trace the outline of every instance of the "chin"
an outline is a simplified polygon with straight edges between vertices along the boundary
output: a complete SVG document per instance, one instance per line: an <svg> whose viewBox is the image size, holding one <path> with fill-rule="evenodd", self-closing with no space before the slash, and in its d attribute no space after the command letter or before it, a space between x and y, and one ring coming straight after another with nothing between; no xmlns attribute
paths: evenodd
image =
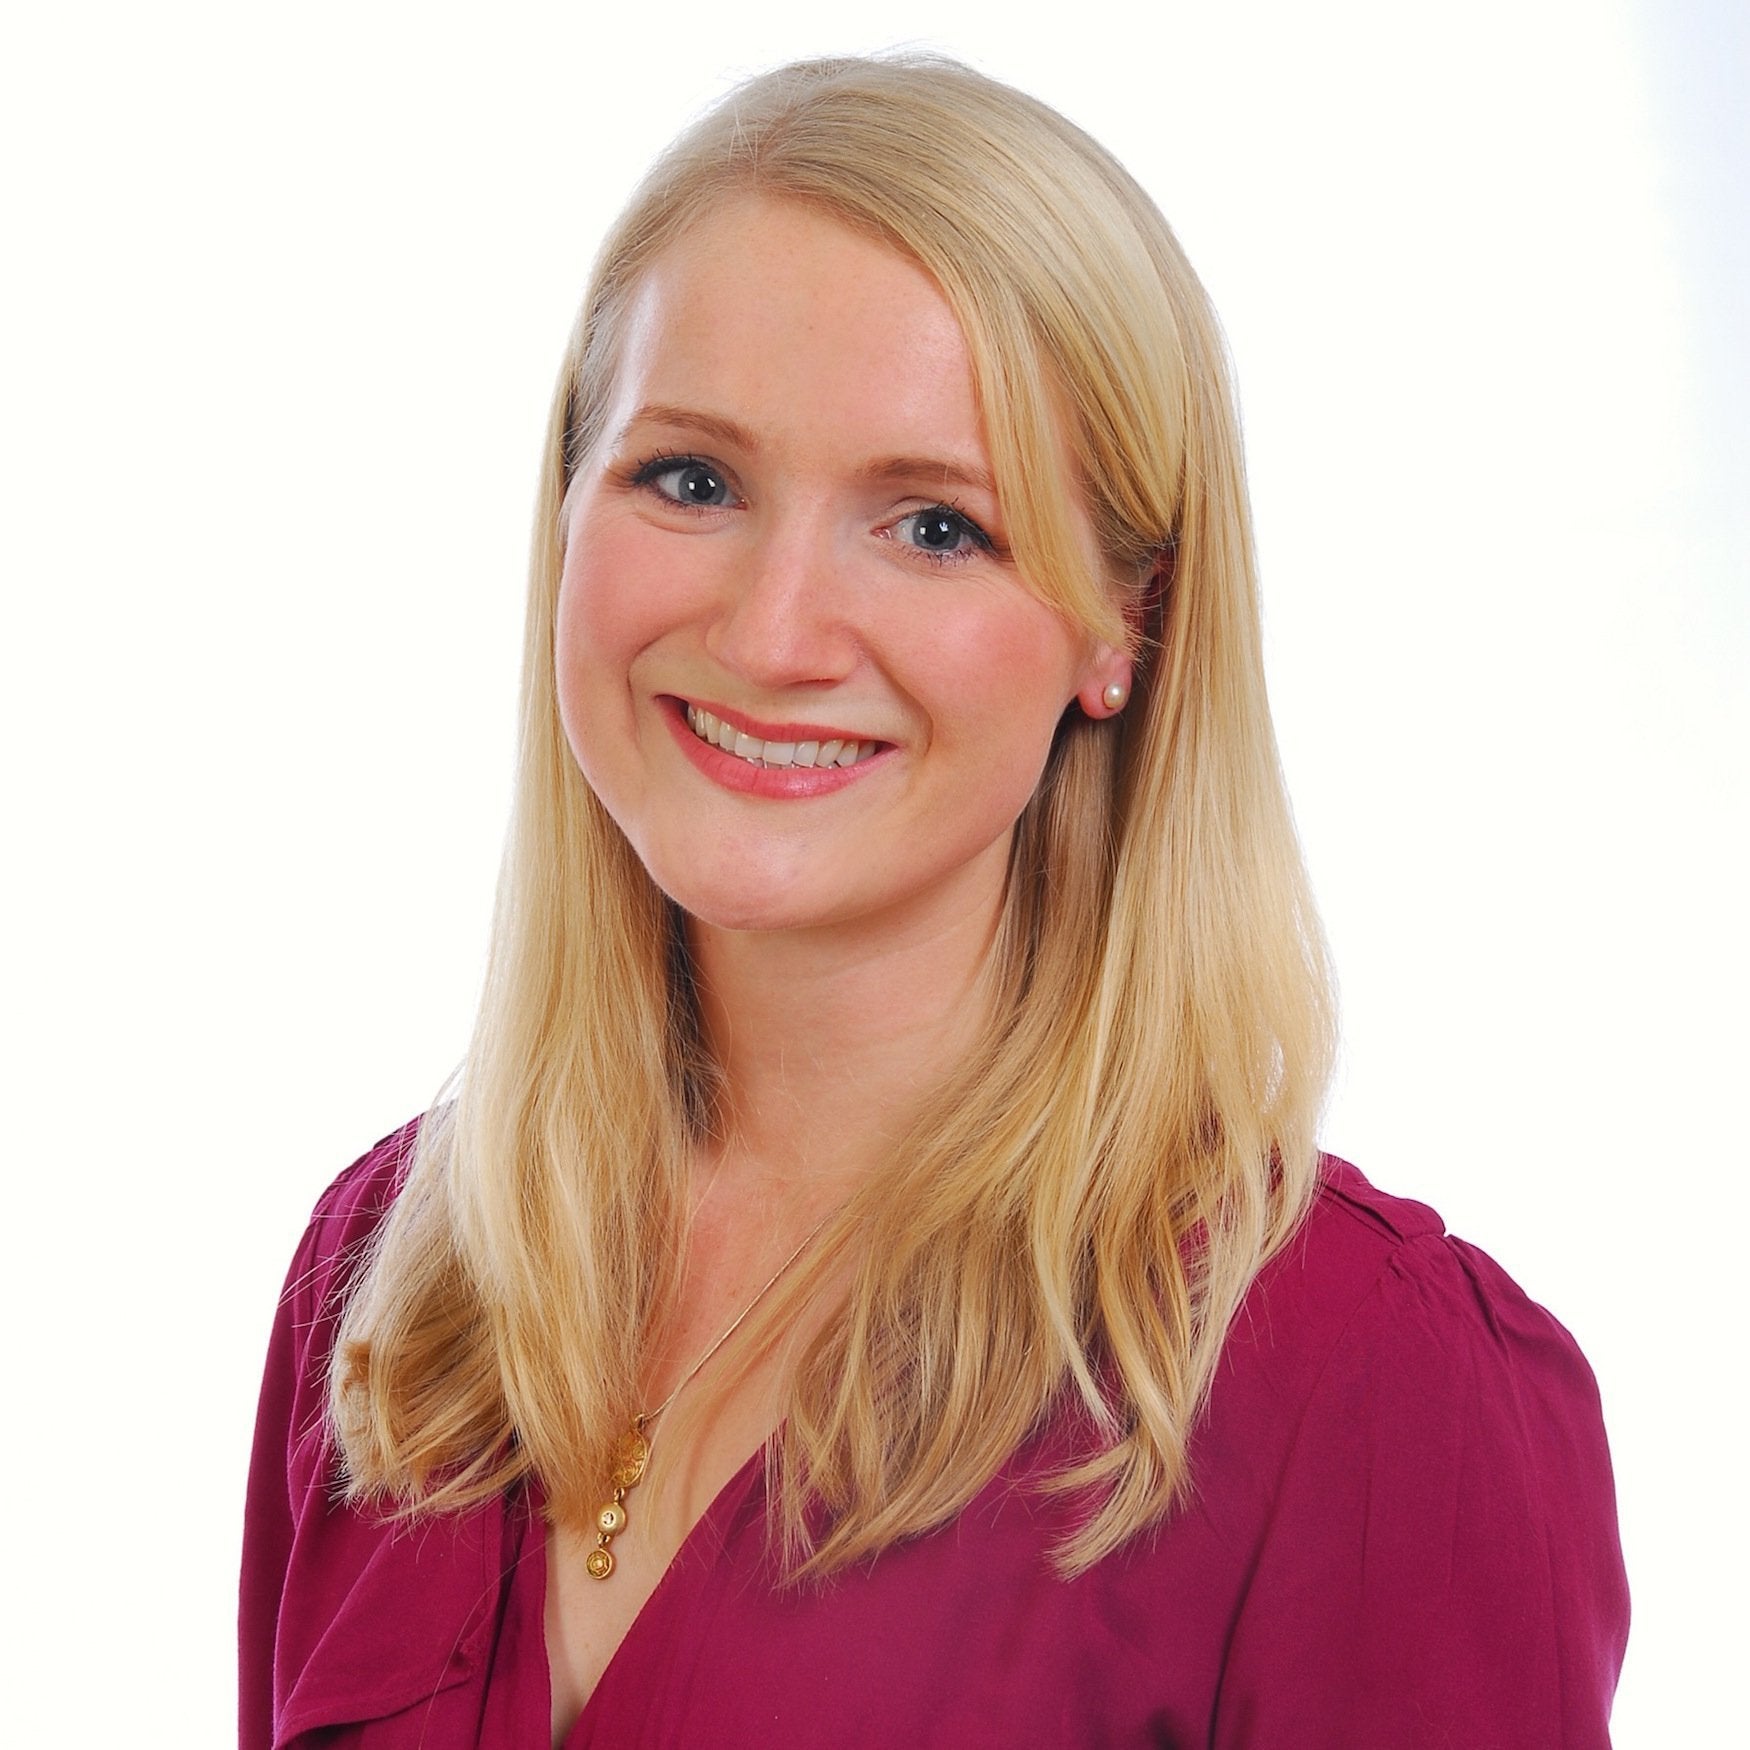
<svg viewBox="0 0 1750 1750"><path fill-rule="evenodd" d="M689 919L711 928L740 932L770 932L801 928L830 921L833 907L822 904L819 879L802 879L796 871L753 868L725 869L722 847L708 863L700 861L695 845L685 861L640 855L651 878Z"/></svg>
<svg viewBox="0 0 1750 1750"><path fill-rule="evenodd" d="M780 938L786 936L800 937L817 928L829 928L847 921L833 915L781 909L753 904L741 907L709 903L697 909L678 902L688 925L724 936Z"/></svg>
<svg viewBox="0 0 1750 1750"><path fill-rule="evenodd" d="M786 887L756 882L733 884L703 879L696 876L670 884L657 882L689 920L703 927L732 933L773 935L868 926L877 929L902 917L908 909L903 897L854 885L829 884L815 879Z"/></svg>

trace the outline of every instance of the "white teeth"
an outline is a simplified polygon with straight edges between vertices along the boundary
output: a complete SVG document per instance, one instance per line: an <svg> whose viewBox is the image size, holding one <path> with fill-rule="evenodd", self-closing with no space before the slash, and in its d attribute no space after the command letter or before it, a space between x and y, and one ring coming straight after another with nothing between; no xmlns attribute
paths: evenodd
<svg viewBox="0 0 1750 1750"><path fill-rule="evenodd" d="M748 762L772 768L797 767L849 767L872 755L881 743L840 739L794 742L765 742L738 729L702 708L688 704L685 714L690 729L700 738Z"/></svg>

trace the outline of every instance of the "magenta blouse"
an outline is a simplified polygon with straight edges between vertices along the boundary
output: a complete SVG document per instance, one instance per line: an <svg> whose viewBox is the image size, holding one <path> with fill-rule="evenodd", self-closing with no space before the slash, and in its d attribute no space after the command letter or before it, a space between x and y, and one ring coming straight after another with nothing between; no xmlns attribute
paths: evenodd
<svg viewBox="0 0 1750 1750"><path fill-rule="evenodd" d="M1027 1746L1171 1747L1175 1750L1587 1750L1609 1744L1607 1722L1629 1621L1608 1456L1594 1380L1567 1331L1424 1206L1378 1193L1348 1164L1331 1158L1305 1230L1260 1276L1238 1318L1192 1452L1192 1495L1167 1522L1071 1582L1054 1577L1047 1559L1070 1511L1032 1486L1078 1438L1071 1422L1045 1427L954 1522L816 1588L781 1589L766 1547L763 1465L752 1460L720 1493L631 1628L567 1741L567 1750L1015 1750ZM410 1144L411 1126L357 1161L322 1198L293 1264L272 1337L252 1463L241 1589L241 1745L331 1750L543 1750L550 1743L543 1524L529 1490L468 1514L396 1529L340 1504L322 1423L325 1368L347 1275L395 1192Z"/></svg>

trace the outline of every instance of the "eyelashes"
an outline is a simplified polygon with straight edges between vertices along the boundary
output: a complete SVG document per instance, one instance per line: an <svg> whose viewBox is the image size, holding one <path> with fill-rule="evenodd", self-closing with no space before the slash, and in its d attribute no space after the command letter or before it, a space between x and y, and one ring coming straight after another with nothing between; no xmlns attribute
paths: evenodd
<svg viewBox="0 0 1750 1750"><path fill-rule="evenodd" d="M637 488L645 488L674 504L693 509L713 509L725 507L731 490L725 471L703 458L671 453L662 453L635 464L628 477L628 484Z"/></svg>
<svg viewBox="0 0 1750 1750"><path fill-rule="evenodd" d="M917 540L908 544L925 557L938 562L969 555L960 543L969 541L973 548L988 553L996 552L995 544L986 531L964 512L950 504L938 503L923 510L909 513L890 526L895 533L910 528L917 534Z"/></svg>
<svg viewBox="0 0 1750 1750"><path fill-rule="evenodd" d="M650 494L666 507L703 514L739 508L745 505L727 470L707 457L683 452L663 451L638 460L617 476L625 487ZM874 533L937 567L961 564L983 553L1004 560L1008 554L973 516L952 501L935 501L882 523Z"/></svg>

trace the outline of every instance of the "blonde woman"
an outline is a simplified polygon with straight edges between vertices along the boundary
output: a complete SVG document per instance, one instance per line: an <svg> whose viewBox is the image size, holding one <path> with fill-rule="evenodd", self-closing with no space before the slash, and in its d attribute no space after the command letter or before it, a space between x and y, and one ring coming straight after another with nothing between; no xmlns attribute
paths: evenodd
<svg viewBox="0 0 1750 1750"><path fill-rule="evenodd" d="M242 1742L250 1746L1236 1746L1603 1745L1627 1611L1596 1392L1571 1339L1485 1257L1314 1147L1332 1029L1326 974L1266 713L1241 447L1215 319L1163 219L1119 165L1052 111L950 62L899 58L795 65L744 85L665 154L606 243L563 369L549 433L529 597L520 776L485 1000L454 1099L367 1154L324 1197L290 1275L263 1390L244 1565Z"/></svg>

